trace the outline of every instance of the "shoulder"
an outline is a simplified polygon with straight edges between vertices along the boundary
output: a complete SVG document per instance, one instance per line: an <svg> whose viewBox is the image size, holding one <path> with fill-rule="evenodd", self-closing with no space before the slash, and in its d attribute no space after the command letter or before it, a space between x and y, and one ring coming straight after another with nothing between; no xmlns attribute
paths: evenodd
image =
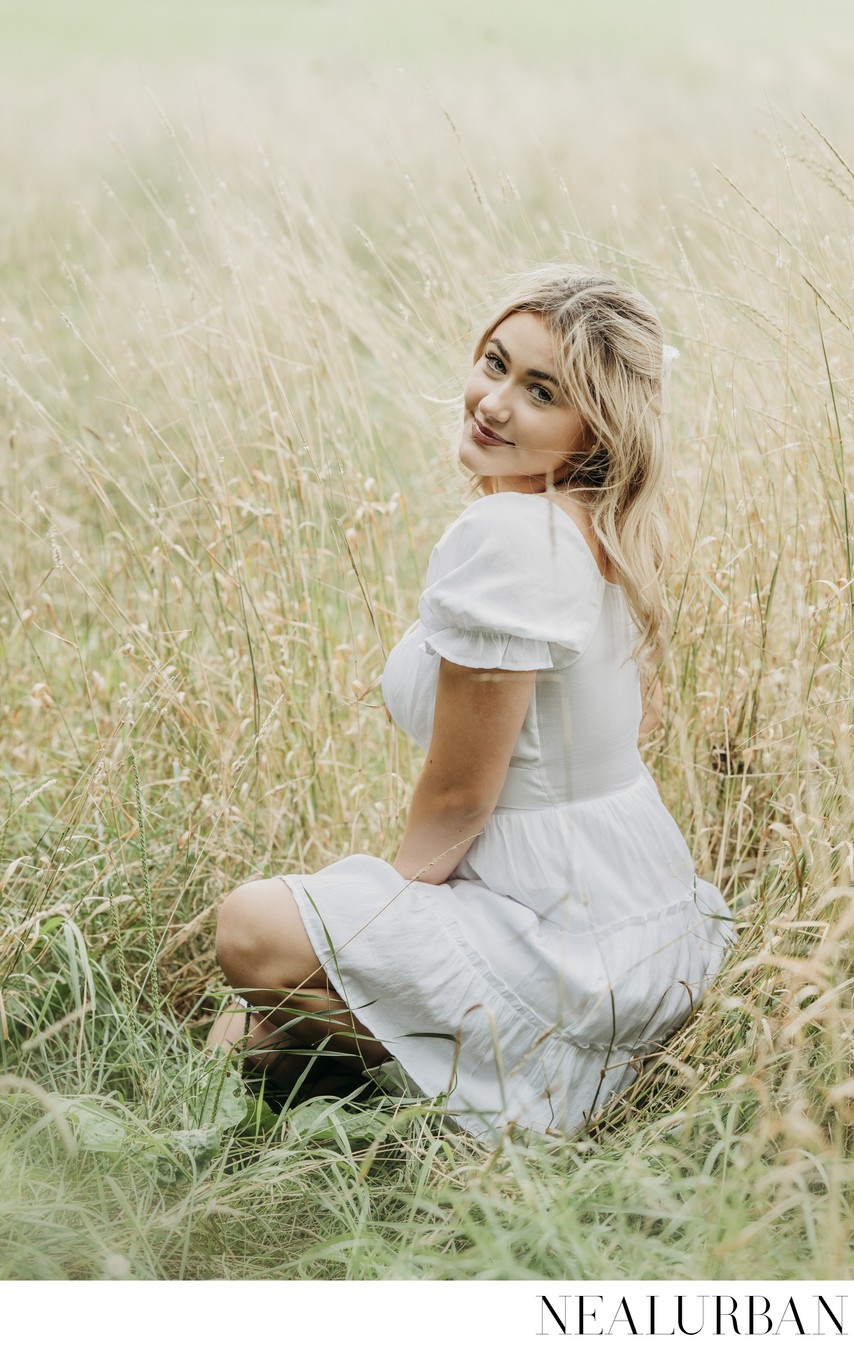
<svg viewBox="0 0 854 1348"><path fill-rule="evenodd" d="M452 535L465 535L473 539L499 539L508 537L506 532L509 528L515 533L538 535L551 517L552 506L542 497L507 491L479 497L469 503L445 531L443 538Z"/></svg>
<svg viewBox="0 0 854 1348"><path fill-rule="evenodd" d="M510 519L518 520L535 519L535 513L531 511L531 503L535 498L516 492L498 492L478 497L469 503L458 517L455 523L466 522L470 528L488 529Z"/></svg>
<svg viewBox="0 0 854 1348"><path fill-rule="evenodd" d="M491 496L480 496L470 501L450 522L446 527L443 536L454 530L466 525L470 527L487 526L490 519L497 519L502 514L506 514L506 503L509 493L497 493Z"/></svg>
<svg viewBox="0 0 854 1348"><path fill-rule="evenodd" d="M594 560L576 526L547 500L508 492L475 499L450 525L431 554L426 587L420 598L420 619L430 635L429 650L472 667L526 669L555 667L548 644L555 643L578 655L599 619L604 587ZM459 641L459 630L466 632L465 642Z"/></svg>
<svg viewBox="0 0 854 1348"><path fill-rule="evenodd" d="M529 556L534 539L534 518L519 507L519 496L511 493L496 493L491 496L479 497L469 503L447 527L433 549L430 561L430 571L432 575L464 565L487 571L502 570L511 563L514 554Z"/></svg>
<svg viewBox="0 0 854 1348"><path fill-rule="evenodd" d="M489 566L502 564L538 568L550 562L560 561L561 568L591 573L594 581L602 578L579 526L566 512L542 495L508 492L479 497L469 503L446 530L433 552L448 560L476 556Z"/></svg>

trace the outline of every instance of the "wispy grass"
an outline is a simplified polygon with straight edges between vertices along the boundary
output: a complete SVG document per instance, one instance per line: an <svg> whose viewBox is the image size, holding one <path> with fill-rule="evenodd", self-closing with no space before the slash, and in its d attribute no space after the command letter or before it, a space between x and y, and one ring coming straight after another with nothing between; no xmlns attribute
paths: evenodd
<svg viewBox="0 0 854 1348"><path fill-rule="evenodd" d="M445 110L424 91L404 104L394 79L335 88L362 104L346 141L326 116L330 86L302 79L299 126L272 119L273 93L242 87L240 124L224 102L118 108L111 142L85 119L54 127L58 195L23 194L22 221L6 235L0 357L7 436L2 561L3 757L0 1051L0 1272L8 1277L744 1277L845 1277L851 1244L851 920L854 883L851 728L851 150L802 118L770 110L751 139L723 109L713 151L692 148L710 101L667 129L667 162L659 155L660 108L644 99L591 120L588 89L548 93L521 74L485 126L476 89ZM585 1139L507 1139L492 1152L450 1131L424 1102L305 1105L276 1118L199 1049L223 993L212 952L216 904L242 878L319 867L353 851L393 854L419 756L390 726L377 685L386 654L411 620L430 548L459 507L463 484L440 430L465 368L469 341L501 273L536 258L561 255L621 272L655 298L683 355L674 379L674 635L664 725L646 748L652 768L704 874L724 889L741 936L722 979L662 1056ZM584 119L585 135L566 140L572 116ZM89 132L86 173L73 156Z"/></svg>

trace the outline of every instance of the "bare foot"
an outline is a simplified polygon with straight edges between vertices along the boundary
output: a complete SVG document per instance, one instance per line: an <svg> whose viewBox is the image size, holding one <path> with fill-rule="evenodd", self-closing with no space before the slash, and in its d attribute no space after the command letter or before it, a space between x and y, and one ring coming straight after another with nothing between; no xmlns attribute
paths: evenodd
<svg viewBox="0 0 854 1348"><path fill-rule="evenodd" d="M242 1061L247 1062L251 1071L264 1074L278 1092L300 1086L300 1095L346 1095L362 1084L367 1084L361 1060L355 1057L350 1058L309 1046L283 1028L273 1024L261 1014L255 1013L235 1002L216 1017L207 1037L206 1048L211 1053L233 1054L236 1066Z"/></svg>
<svg viewBox="0 0 854 1348"><path fill-rule="evenodd" d="M246 1054L259 1068L273 1067L284 1051L298 1046L298 1041L285 1029L276 1025L262 1014L254 1012L235 1001L217 1017L208 1034L206 1045L208 1050Z"/></svg>

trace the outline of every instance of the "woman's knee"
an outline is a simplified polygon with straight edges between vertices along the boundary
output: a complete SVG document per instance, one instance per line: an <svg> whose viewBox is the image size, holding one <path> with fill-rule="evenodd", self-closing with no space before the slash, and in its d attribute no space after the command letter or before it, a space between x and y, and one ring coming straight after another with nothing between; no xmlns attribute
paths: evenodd
<svg viewBox="0 0 854 1348"><path fill-rule="evenodd" d="M314 975L319 975L318 961L309 943L290 889L279 879L264 879L243 883L228 894L221 907L217 924L216 953L221 967L232 986L246 988L279 988L292 987L307 981L316 982Z"/></svg>
<svg viewBox="0 0 854 1348"><path fill-rule="evenodd" d="M247 984L246 974L250 976L256 970L265 942L263 911L259 886L266 888L265 881L250 881L238 886L226 896L219 911L216 934L216 956L223 971L233 986L242 986Z"/></svg>

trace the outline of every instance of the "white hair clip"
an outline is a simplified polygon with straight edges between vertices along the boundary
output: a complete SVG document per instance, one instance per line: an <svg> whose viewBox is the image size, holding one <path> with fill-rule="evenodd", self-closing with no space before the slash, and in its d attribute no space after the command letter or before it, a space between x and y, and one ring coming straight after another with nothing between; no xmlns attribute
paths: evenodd
<svg viewBox="0 0 854 1348"><path fill-rule="evenodd" d="M679 350L672 346L664 345L663 350L662 373L661 377L662 383L662 413L666 415L671 412L670 385L670 376L673 364L680 356Z"/></svg>
<svg viewBox="0 0 854 1348"><path fill-rule="evenodd" d="M663 348L663 355L662 378L667 378L670 373L674 361L678 359L680 355L679 350L673 346L665 345Z"/></svg>

